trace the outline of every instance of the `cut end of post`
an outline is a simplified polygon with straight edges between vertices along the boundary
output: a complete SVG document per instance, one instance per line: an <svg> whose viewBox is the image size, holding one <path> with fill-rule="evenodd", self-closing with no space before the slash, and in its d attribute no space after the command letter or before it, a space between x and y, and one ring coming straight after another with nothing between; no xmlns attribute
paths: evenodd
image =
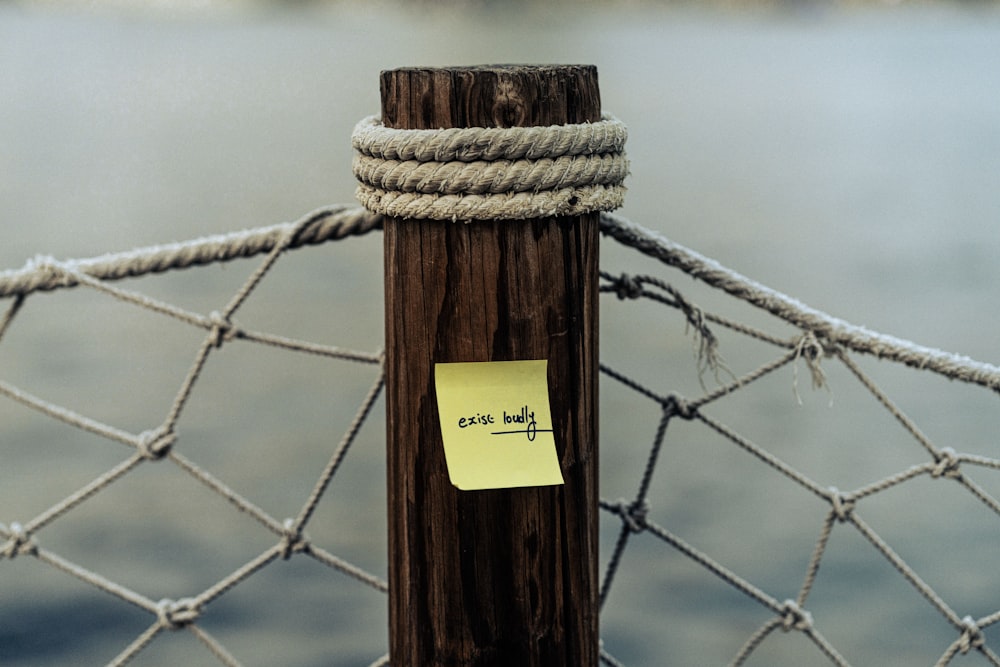
<svg viewBox="0 0 1000 667"><path fill-rule="evenodd" d="M437 129L449 127L501 127L558 125L599 121L601 106L596 65L482 65L447 68L400 68L381 72L382 120L387 127L406 129Z"/></svg>

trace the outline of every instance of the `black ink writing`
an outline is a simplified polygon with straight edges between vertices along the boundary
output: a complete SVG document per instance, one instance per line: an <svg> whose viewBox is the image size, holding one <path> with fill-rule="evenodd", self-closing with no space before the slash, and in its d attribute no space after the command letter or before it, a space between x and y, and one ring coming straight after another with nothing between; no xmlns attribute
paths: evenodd
<svg viewBox="0 0 1000 667"><path fill-rule="evenodd" d="M486 413L476 413L470 416L460 418L458 422L459 428L464 428L476 425L491 425L495 423L492 414Z"/></svg>
<svg viewBox="0 0 1000 667"><path fill-rule="evenodd" d="M535 411L531 410L528 405L523 405L517 412L504 410L499 420L491 413L477 411L459 418L457 423L459 428L463 429L478 426L491 426L500 423L513 428L507 430L491 431L489 435L514 435L521 434L525 436L529 442L533 442L538 432L552 432L552 429L538 428L535 416Z"/></svg>
<svg viewBox="0 0 1000 667"><path fill-rule="evenodd" d="M535 417L535 412L530 410L526 404L517 412L509 413L505 410L503 414L503 423L506 425L523 425L522 429L498 431L490 433L494 435L525 434L529 442L534 442L537 432L552 432L552 429L539 429Z"/></svg>

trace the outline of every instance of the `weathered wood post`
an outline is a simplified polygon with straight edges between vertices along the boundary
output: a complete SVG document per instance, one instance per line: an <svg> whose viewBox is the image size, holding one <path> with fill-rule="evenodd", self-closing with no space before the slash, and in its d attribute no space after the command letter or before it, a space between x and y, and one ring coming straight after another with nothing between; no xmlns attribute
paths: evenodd
<svg viewBox="0 0 1000 667"><path fill-rule="evenodd" d="M384 234L386 333L390 660L393 666L595 667L598 663L597 559L598 555L597 341L598 337L598 213L569 218L463 222L387 219ZM565 485L474 491L459 491L448 478L435 396L434 364L508 360L547 359L553 431ZM405 68L381 73L382 121L388 127L407 129L534 126L600 121L601 108L595 66L493 66L446 69Z"/></svg>

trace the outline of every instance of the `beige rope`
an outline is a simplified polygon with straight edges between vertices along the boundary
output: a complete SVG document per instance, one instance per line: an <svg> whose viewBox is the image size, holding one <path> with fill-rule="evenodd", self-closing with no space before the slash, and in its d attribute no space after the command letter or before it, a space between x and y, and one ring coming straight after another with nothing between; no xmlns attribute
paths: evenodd
<svg viewBox="0 0 1000 667"><path fill-rule="evenodd" d="M600 122L523 128L465 128L434 130L405 130L386 128L374 117L364 119L356 127L351 140L356 151L353 168L358 183L357 198L368 210L396 218L450 220L509 220L569 216L616 209L623 204L628 163L622 150L628 133L623 123L607 115Z"/></svg>
<svg viewBox="0 0 1000 667"><path fill-rule="evenodd" d="M623 182L628 172L628 162L621 153L589 156L566 156L528 161L507 160L464 162L431 162L383 160L358 153L355 157L353 167L355 176L361 182L382 190L427 194L495 194L580 187L597 184L612 185Z"/></svg>
<svg viewBox="0 0 1000 667"><path fill-rule="evenodd" d="M679 310L696 333L696 346L707 358L714 354L715 338L706 323L715 323L781 348L780 356L726 383L692 398L650 389L601 363L602 373L660 405L659 419L635 496L629 499L599 501L602 509L622 522L599 594L604 603L628 542L652 535L770 612L769 617L744 643L731 664L742 665L776 630L801 632L834 665L848 664L813 624L808 603L834 530L855 529L954 630L954 639L936 664L947 665L958 655L975 651L997 666L1000 659L987 644L986 631L1000 623L1000 610L975 619L925 581L860 515L869 498L919 478L952 482L1000 516L1000 501L973 480L977 467L1000 471L1000 459L936 446L854 361L848 351L869 353L996 389L1000 386L1000 369L849 325L768 289L689 250L615 216L604 215L601 222L604 233L735 296L770 311L801 330L789 340L744 326L701 310L664 281L648 276L602 274L601 292L613 292L623 299L649 298ZM307 353L378 364L381 357L244 329L233 317L285 251L304 244L378 228L383 218L359 208L332 207L304 216L299 222L87 260L36 260L26 269L0 274L0 293L13 297L0 319L0 335L16 323L21 307L33 291L77 285L174 319L204 331L195 359L168 408L165 421L137 434L84 416L0 381L0 394L61 422L133 448L125 459L31 518L0 524L0 561L29 558L75 578L153 615L152 624L108 664L126 665L166 630L193 633L223 665L241 664L203 627L202 618L213 613L212 603L263 569L283 559L306 556L385 593L387 582L315 544L305 531L382 389L385 380L380 372L295 517L279 520L177 450L183 434L175 429L207 360L220 347L244 340ZM45 545L46 529L74 514L77 508L139 468L148 465L174 465L274 535L270 546L194 596L155 600L54 553ZM668 424L676 418L699 424L829 505L795 600L773 595L656 522L649 492L653 475L668 445ZM821 363L842 363L923 449L923 460L846 493L813 479L765 448L709 414L712 403L780 369L796 365L800 358L807 364L817 386L824 385ZM269 255L218 312L196 313L107 283L118 278L259 254ZM602 647L601 662L611 667L622 665ZM390 665L388 656L380 657L371 667Z"/></svg>
<svg viewBox="0 0 1000 667"><path fill-rule="evenodd" d="M287 242L289 249L360 235L381 227L382 218L356 206L346 205L333 205L309 213L298 220L260 228L207 237L190 242L166 244L86 259L58 262L48 257L34 258L21 269L0 271L0 297L24 296L36 291L48 291L77 285L76 273L102 280L115 280L247 257L271 251L276 245ZM63 270L52 272L46 267L61 266ZM290 241L285 238L294 230Z"/></svg>
<svg viewBox="0 0 1000 667"><path fill-rule="evenodd" d="M812 308L797 300L758 283L700 254L620 216L604 214L601 219L601 232L645 254L683 271L692 277L773 314L804 331L809 331L824 344L839 345L851 350L898 362L914 368L932 371L948 378L981 385L1000 393L1000 366L977 361L968 357L928 347L852 324Z"/></svg>
<svg viewBox="0 0 1000 667"><path fill-rule="evenodd" d="M600 122L592 123L515 128L456 128L436 130L406 130L386 128L376 116L370 116L358 122L352 134L353 148L361 153L382 159L448 162L453 161L471 162L476 160L491 161L503 159L512 160L622 152L627 138L627 129L624 123L605 113Z"/></svg>
<svg viewBox="0 0 1000 667"><path fill-rule="evenodd" d="M607 211L618 207L624 202L624 189L620 186L598 186L532 193L522 192L488 195L429 195L389 192L361 184L357 191L358 200L368 209L389 217L459 221L484 220L521 220L533 218L571 216L597 211Z"/></svg>

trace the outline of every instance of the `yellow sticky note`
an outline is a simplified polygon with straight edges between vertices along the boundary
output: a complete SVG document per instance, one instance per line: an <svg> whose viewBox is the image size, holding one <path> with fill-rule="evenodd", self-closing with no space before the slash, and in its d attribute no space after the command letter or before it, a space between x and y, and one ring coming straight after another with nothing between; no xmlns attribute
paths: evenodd
<svg viewBox="0 0 1000 667"><path fill-rule="evenodd" d="M564 483L556 450L550 410L547 377L547 360L529 360L502 362L441 363L435 365L435 379L438 408L447 465L451 482L460 489L467 490L555 485Z"/></svg>

